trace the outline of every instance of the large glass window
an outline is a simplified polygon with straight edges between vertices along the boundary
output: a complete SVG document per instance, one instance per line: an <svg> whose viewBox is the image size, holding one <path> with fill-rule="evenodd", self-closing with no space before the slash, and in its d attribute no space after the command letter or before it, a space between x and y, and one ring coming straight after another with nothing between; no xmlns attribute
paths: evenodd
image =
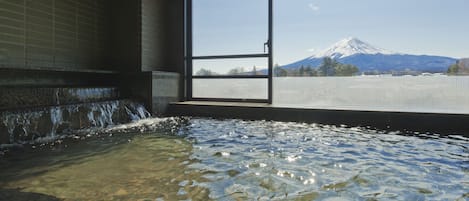
<svg viewBox="0 0 469 201"><path fill-rule="evenodd" d="M465 10L469 5L468 1L456 0L443 3L436 0L421 2L411 2L403 0L388 0L384 1L364 0L358 2L335 0L326 1L308 0L291 1L285 0L275 0L273 13L274 56L272 66L273 77L273 106L309 108L411 112L459 113L469 114L469 39L469 26L464 26L469 18L469 13ZM269 57L243 58L216 58L212 61L204 60L206 55L259 54L272 52L268 47L266 52L262 44L268 40L269 24L267 0L243 0L239 1L219 0L193 0L193 58L191 76L195 79L205 79L210 76L219 79L225 76L242 79L247 76L261 77L268 76ZM245 98L254 98L253 94L260 94L255 90L264 88L265 82L255 81L237 85L234 80L226 81L225 91L237 91L230 94ZM222 93L204 93L221 86L222 80L210 81L200 80L193 82L194 95L202 97L232 97Z"/></svg>
<svg viewBox="0 0 469 201"><path fill-rule="evenodd" d="M192 0L193 44L193 56L218 55L249 54L256 54L264 52L264 48L263 44L268 40L268 0Z"/></svg>
<svg viewBox="0 0 469 201"><path fill-rule="evenodd" d="M410 2L402 0L377 1L365 0L357 2L333 0L329 1L280 1L275 1L275 61L274 98L274 105L278 106L357 110L420 112L453 113L469 113L469 59L468 41L469 27L463 25L469 17L469 13L464 11L469 5L467 1L459 0L444 2L433 0L422 2Z"/></svg>
<svg viewBox="0 0 469 201"><path fill-rule="evenodd" d="M271 103L272 97L272 75L271 70L273 65L272 60L271 36L272 30L271 26L272 0L239 0L235 1L221 0L189 0L190 15L188 19L190 34L188 38L188 42L191 48L188 54L187 96L189 100L243 101L250 102L262 102Z"/></svg>
<svg viewBox="0 0 469 201"><path fill-rule="evenodd" d="M237 59L220 59L198 60L193 60L193 76L221 76L226 75L233 76L240 75L244 76L257 75L262 75L267 76L268 58L239 58Z"/></svg>
<svg viewBox="0 0 469 201"><path fill-rule="evenodd" d="M222 99L237 99L238 101L247 100L266 100L268 97L268 84L266 79L194 79L193 96L199 98L214 98L214 97Z"/></svg>

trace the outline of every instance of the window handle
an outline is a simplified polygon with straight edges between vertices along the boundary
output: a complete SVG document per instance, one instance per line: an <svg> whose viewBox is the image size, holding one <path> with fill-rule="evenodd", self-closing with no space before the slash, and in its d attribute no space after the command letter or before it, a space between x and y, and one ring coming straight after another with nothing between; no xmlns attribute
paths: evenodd
<svg viewBox="0 0 469 201"><path fill-rule="evenodd" d="M264 43L264 53L266 53L266 47L269 48L270 48L270 40L268 40L268 41Z"/></svg>

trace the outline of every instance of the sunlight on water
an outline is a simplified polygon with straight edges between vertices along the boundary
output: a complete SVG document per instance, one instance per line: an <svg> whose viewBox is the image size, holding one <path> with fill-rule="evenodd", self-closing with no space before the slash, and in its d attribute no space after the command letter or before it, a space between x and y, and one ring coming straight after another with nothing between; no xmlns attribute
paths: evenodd
<svg viewBox="0 0 469 201"><path fill-rule="evenodd" d="M0 160L0 199L15 198L22 200L58 198L68 200L281 200L463 200L469 199L469 139L460 135L444 137L434 134L424 134L404 135L399 132L386 132L367 129L325 125L263 121L221 120L198 118L156 118L143 120L102 130L100 135L78 139L72 138L50 144L38 145L37 149L7 152Z"/></svg>
<svg viewBox="0 0 469 201"><path fill-rule="evenodd" d="M81 141L71 141L51 148L45 147L40 150L36 150L26 155L15 156L7 161L2 161L2 173L0 185L4 189L19 189L23 192L33 192L69 200L139 200L160 198L166 200L191 198L201 200L207 198L208 190L198 187L196 183L206 181L198 172L189 170L187 166L194 162L189 157L192 151L192 145L180 137L161 136L154 134L128 134L122 135L95 137ZM2 193L0 189L0 199Z"/></svg>

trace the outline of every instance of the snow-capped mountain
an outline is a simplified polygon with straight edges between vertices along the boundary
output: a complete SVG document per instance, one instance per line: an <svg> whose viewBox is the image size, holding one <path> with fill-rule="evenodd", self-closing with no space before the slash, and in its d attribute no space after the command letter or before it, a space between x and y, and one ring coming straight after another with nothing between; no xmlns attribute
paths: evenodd
<svg viewBox="0 0 469 201"><path fill-rule="evenodd" d="M375 47L371 45L356 38L350 37L341 40L325 50L309 58L317 58L330 57L334 59L338 59L350 56L357 54L395 54L394 52Z"/></svg>
<svg viewBox="0 0 469 201"><path fill-rule="evenodd" d="M414 55L398 53L391 51L375 47L356 38L347 38L337 42L329 48L316 54L302 60L286 65L282 66L282 68L289 69L294 69L306 66L316 67L320 65L324 57L330 57L344 64L351 64L357 66L361 72L371 72L384 73L406 71L424 72L439 73L446 72L449 66L455 63L458 59L447 57L423 55Z"/></svg>

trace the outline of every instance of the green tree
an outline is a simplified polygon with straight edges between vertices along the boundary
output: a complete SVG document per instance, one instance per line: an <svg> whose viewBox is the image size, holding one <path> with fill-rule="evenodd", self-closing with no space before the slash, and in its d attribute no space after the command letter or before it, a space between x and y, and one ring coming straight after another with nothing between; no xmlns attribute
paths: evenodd
<svg viewBox="0 0 469 201"><path fill-rule="evenodd" d="M305 72L306 76L311 76L309 77L318 76L318 71L310 65L309 65L305 68Z"/></svg>
<svg viewBox="0 0 469 201"><path fill-rule="evenodd" d="M312 69L311 73L310 74L311 78L312 77L320 76L318 74L318 71L315 69Z"/></svg>
<svg viewBox="0 0 469 201"><path fill-rule="evenodd" d="M458 63L454 64L453 64L450 66L449 67L447 71L447 74L450 75L458 75L460 71L460 65L459 67Z"/></svg>
<svg viewBox="0 0 469 201"><path fill-rule="evenodd" d="M300 76L304 76L305 72L305 69L303 65L299 68L299 72L298 75Z"/></svg>
<svg viewBox="0 0 469 201"><path fill-rule="evenodd" d="M274 67L273 71L275 77L284 77L288 75L288 73L285 69L281 68L278 64L275 64Z"/></svg>
<svg viewBox="0 0 469 201"><path fill-rule="evenodd" d="M329 57L325 57L324 59L323 57L323 61L321 64L318 68L318 75L321 76L334 76L336 72L335 73L335 68L338 63L336 60Z"/></svg>
<svg viewBox="0 0 469 201"><path fill-rule="evenodd" d="M355 66L350 64L342 64L338 63L335 67L336 76L351 76L356 75L359 71L358 67Z"/></svg>
<svg viewBox="0 0 469 201"><path fill-rule="evenodd" d="M218 75L218 73L216 73L210 70L203 68L199 69L196 73L196 75L201 76L205 76Z"/></svg>
<svg viewBox="0 0 469 201"><path fill-rule="evenodd" d="M308 65L304 70L305 77L306 76L311 76L312 69L310 65Z"/></svg>
<svg viewBox="0 0 469 201"><path fill-rule="evenodd" d="M239 67L229 70L228 75L239 75L244 73L245 71L243 67Z"/></svg>
<svg viewBox="0 0 469 201"><path fill-rule="evenodd" d="M252 75L257 75L258 73L255 65L254 64L252 71Z"/></svg>

